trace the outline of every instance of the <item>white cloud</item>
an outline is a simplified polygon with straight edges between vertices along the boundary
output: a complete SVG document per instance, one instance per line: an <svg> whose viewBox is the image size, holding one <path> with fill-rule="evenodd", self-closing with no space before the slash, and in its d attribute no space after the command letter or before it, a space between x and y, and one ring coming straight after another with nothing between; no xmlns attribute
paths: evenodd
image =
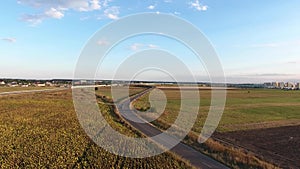
<svg viewBox="0 0 300 169"><path fill-rule="evenodd" d="M46 17L42 14L25 14L27 15L23 15L21 18L21 20L27 22L31 23L32 26L34 26L41 23L45 18Z"/></svg>
<svg viewBox="0 0 300 169"><path fill-rule="evenodd" d="M16 38L12 38L11 37L7 38L1 38L1 40L12 43L15 43L17 41Z"/></svg>
<svg viewBox="0 0 300 169"><path fill-rule="evenodd" d="M155 9L156 6L155 5L151 5L147 7L149 8L148 9L152 10Z"/></svg>
<svg viewBox="0 0 300 169"><path fill-rule="evenodd" d="M148 47L151 48L158 48L158 46L153 44L149 44Z"/></svg>
<svg viewBox="0 0 300 169"><path fill-rule="evenodd" d="M144 45L139 43L135 43L131 45L130 48L130 49L134 51L139 50L140 50L140 48L144 47Z"/></svg>
<svg viewBox="0 0 300 169"><path fill-rule="evenodd" d="M176 11L172 14L177 15L181 15L181 13Z"/></svg>
<svg viewBox="0 0 300 169"><path fill-rule="evenodd" d="M24 21L29 22L34 25L41 23L44 20L48 18L60 19L64 17L64 13L69 10L71 10L83 12L93 11L102 9L102 7L108 7L108 3L112 1L110 0L42 0L19 0L18 3L19 4L30 6L39 11L38 13L34 14L27 14L23 15L21 19Z"/></svg>
<svg viewBox="0 0 300 169"><path fill-rule="evenodd" d="M91 9L94 10L101 9L101 6L99 0L92 0L90 1L91 5Z"/></svg>
<svg viewBox="0 0 300 169"><path fill-rule="evenodd" d="M208 6L204 5L201 4L199 0L194 0L196 1L193 1L189 3L191 5L189 6L199 11L206 11L208 8Z"/></svg>
<svg viewBox="0 0 300 169"><path fill-rule="evenodd" d="M101 9L101 5L106 1L94 0L42 0L19 0L18 3L31 6L35 8L49 9L54 8L59 10L60 9L70 9L80 11L91 11Z"/></svg>
<svg viewBox="0 0 300 169"><path fill-rule="evenodd" d="M48 18L60 19L64 17L64 14L62 9L61 11L54 8L50 8L50 9L41 14L31 14L23 15L21 19L21 20L31 23L32 26L38 25L39 24L44 20Z"/></svg>
<svg viewBox="0 0 300 169"><path fill-rule="evenodd" d="M52 18L60 19L65 16L64 15L61 11L56 10L58 9L52 8L51 9L45 12L45 15Z"/></svg>
<svg viewBox="0 0 300 169"><path fill-rule="evenodd" d="M103 0L102 5L104 7L108 7L109 5L108 6L109 2L113 1L111 0Z"/></svg>
<svg viewBox="0 0 300 169"><path fill-rule="evenodd" d="M111 7L110 7L104 10L104 16L105 16L110 19L116 20L119 19L119 16L118 16L120 12L119 13L119 8L121 7L113 6Z"/></svg>

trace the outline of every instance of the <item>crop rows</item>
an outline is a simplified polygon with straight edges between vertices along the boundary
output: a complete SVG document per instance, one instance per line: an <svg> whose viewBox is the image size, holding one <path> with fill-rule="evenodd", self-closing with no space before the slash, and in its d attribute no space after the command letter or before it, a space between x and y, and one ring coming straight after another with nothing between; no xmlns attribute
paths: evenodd
<svg viewBox="0 0 300 169"><path fill-rule="evenodd" d="M9 96L1 96L0 99L0 157L0 168L101 168L105 169L110 168L192 168L188 165L171 154L166 153L156 156L143 159L134 159L122 157L112 154L97 145L90 139L87 136L81 127L78 121L73 107L71 91L57 91L59 92L28 94ZM106 118L113 127L130 135L136 135L136 133L125 127L112 115L111 109L104 104L100 103L99 105L102 110L107 110L102 112Z"/></svg>

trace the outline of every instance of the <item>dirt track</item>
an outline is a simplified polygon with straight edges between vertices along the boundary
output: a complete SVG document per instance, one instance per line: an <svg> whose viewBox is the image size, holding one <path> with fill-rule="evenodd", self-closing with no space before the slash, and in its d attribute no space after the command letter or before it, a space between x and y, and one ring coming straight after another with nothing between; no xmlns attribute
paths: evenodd
<svg viewBox="0 0 300 169"><path fill-rule="evenodd" d="M300 168L300 125L296 126L290 126L273 128L263 129L259 129L244 131L239 131L223 133L215 133L214 136L215 137L231 143L245 148L258 155L266 160L275 164L283 168Z"/></svg>

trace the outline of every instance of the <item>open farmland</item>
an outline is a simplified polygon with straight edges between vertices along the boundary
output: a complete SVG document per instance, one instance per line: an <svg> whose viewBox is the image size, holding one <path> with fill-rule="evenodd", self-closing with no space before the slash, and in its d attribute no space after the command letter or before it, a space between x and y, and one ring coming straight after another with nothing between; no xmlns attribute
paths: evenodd
<svg viewBox="0 0 300 169"><path fill-rule="evenodd" d="M248 90L235 89L227 91L227 100L225 110L221 121L214 137L223 143L229 144L236 147L249 150L261 159L271 162L283 167L290 163L292 167L297 168L300 160L300 151L298 148L300 144L299 136L299 132L295 132L300 124L300 91L267 90L263 89L250 89ZM162 89L168 99L164 113L153 123L163 129L167 128L176 120L180 106L180 91L175 89ZM200 94L200 106L199 115L190 135L198 136L200 132L209 111L211 90L199 90ZM140 110L146 110L150 108L148 100L148 94L134 102L135 107ZM141 117L148 118L147 113L140 113ZM288 151L280 151L281 148L286 148ZM187 90L184 92L195 92L192 90ZM286 138L292 138L292 145L290 140ZM286 157L280 159L279 156ZM185 98L192 100L194 98ZM292 126L290 127L282 127L284 126ZM189 141L189 144L194 144ZM265 138L267 136L271 137Z"/></svg>
<svg viewBox="0 0 300 169"><path fill-rule="evenodd" d="M165 153L158 156L142 159L133 159L121 157L112 154L101 148L95 144L88 138L78 122L74 109L72 99L72 95L70 90L61 91L5 96L0 96L0 131L1 129L0 141L1 145L0 150L0 168L101 168L105 169L110 168L192 168L187 164L179 160L178 158L169 153ZM131 130L125 126L120 124L116 116L112 116L107 105L100 103L100 108L103 114L113 128L124 132L133 137L137 135L136 131Z"/></svg>
<svg viewBox="0 0 300 169"><path fill-rule="evenodd" d="M253 152L254 152L268 160L278 165L283 168L300 168L300 156L299 158L300 152L299 148L300 142L300 125L295 126L289 126L269 128L257 129L250 130L229 132L223 133L216 133L215 136L216 137L223 140L227 142L234 143L242 146Z"/></svg>
<svg viewBox="0 0 300 169"><path fill-rule="evenodd" d="M140 87L129 86L125 87L104 87L96 88L99 90L96 90L96 94L100 96L105 96L105 99L111 102L116 102L121 100L127 97L129 97L141 92L145 90L147 88ZM114 91L114 92L118 94L118 99L117 101L115 97L113 100L112 91L113 89Z"/></svg>
<svg viewBox="0 0 300 169"><path fill-rule="evenodd" d="M21 91L33 90L37 90L50 89L55 89L55 87L0 87L0 93L5 92Z"/></svg>

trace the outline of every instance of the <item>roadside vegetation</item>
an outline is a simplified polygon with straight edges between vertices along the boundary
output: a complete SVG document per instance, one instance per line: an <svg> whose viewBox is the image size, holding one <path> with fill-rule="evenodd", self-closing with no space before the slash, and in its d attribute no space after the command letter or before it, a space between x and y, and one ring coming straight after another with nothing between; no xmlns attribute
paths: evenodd
<svg viewBox="0 0 300 169"><path fill-rule="evenodd" d="M97 145L90 139L86 135L79 123L73 106L71 90L51 92L5 96L0 96L0 164L0 168L101 168L105 169L110 168L193 168L187 163L182 161L177 157L171 154L166 153L153 157L142 159L134 159L117 156L108 152ZM125 125L122 125L120 119L116 116L112 116L111 108L107 104L103 104L106 100L99 100L99 106L103 114L112 127L133 137L139 134Z"/></svg>

